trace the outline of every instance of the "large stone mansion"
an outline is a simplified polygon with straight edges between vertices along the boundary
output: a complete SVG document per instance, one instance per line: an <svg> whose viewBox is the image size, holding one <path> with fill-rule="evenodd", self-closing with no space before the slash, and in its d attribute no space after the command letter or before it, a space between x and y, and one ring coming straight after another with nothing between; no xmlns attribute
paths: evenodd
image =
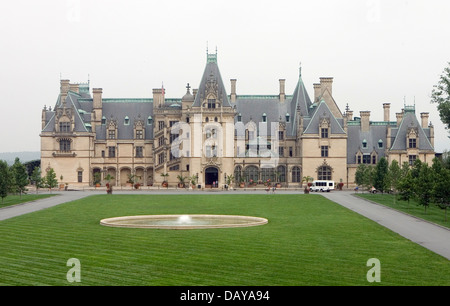
<svg viewBox="0 0 450 306"><path fill-rule="evenodd" d="M294 92L289 95L285 92L285 79L279 80L279 93L275 95L238 95L236 79L231 79L231 89L229 95L220 73L216 54L207 54L207 62L199 87L192 90L188 83L186 95L181 98L166 98L164 88L153 89L153 97L144 99L104 99L102 88L93 88L91 96L89 83L72 84L69 80L61 80L60 92L54 109L44 107L42 114L41 151L41 166L44 171L53 168L58 178L62 176L64 182L72 186L92 186L95 178L99 178L104 185L106 177L113 178L110 183L116 186L124 186L133 178L143 186L160 185L164 181L168 181L170 186L176 186L179 176L188 177L197 176L197 184L203 187L222 186L226 183L226 176L233 175L236 182L279 182L286 187L301 187L303 177L310 176L315 179L342 182L349 187L353 186L355 173L358 164L376 164L381 157L386 157L389 162L393 160L412 163L416 158L429 163L434 157L434 128L428 121L429 113L421 113L419 123L414 107L406 106L391 119L390 103L384 103L384 121L371 121L370 111L361 111L357 118L348 107L342 112L333 97L333 78L320 78L320 83L314 84L314 95L311 99L302 80L301 72Z"/></svg>

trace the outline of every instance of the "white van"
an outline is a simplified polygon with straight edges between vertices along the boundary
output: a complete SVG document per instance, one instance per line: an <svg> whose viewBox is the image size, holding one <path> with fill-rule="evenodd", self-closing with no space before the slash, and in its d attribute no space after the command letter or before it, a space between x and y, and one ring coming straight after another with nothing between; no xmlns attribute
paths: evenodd
<svg viewBox="0 0 450 306"><path fill-rule="evenodd" d="M335 189L335 185L334 181L313 181L310 191L315 192L313 191L317 192L321 191L322 192L330 192L330 191Z"/></svg>

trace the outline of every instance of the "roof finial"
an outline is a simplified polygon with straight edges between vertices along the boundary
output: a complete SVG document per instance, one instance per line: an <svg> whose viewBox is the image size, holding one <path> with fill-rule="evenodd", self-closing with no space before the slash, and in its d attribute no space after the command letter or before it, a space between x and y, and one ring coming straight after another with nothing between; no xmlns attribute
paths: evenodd
<svg viewBox="0 0 450 306"><path fill-rule="evenodd" d="M300 61L299 68L299 75L301 78L302 74L302 65Z"/></svg>

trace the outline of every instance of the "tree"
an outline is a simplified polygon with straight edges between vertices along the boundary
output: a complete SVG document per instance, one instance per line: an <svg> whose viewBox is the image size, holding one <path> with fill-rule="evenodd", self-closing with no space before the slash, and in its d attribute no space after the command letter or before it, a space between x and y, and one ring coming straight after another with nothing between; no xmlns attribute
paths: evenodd
<svg viewBox="0 0 450 306"><path fill-rule="evenodd" d="M401 169L401 176L398 182L397 181L397 186L399 193L400 199L406 201L408 201L408 205L409 204L414 195L414 180L412 176L411 170L409 165L408 162L404 162Z"/></svg>
<svg viewBox="0 0 450 306"><path fill-rule="evenodd" d="M14 163L11 167L11 175L13 176L14 180L14 184L12 187L14 192L19 192L21 198L22 193L26 192L26 187L29 183L27 170L25 166L21 163L19 158L16 158Z"/></svg>
<svg viewBox="0 0 450 306"><path fill-rule="evenodd" d="M389 168L388 163L385 157L382 157L377 164L375 168L373 182L374 187L382 192L384 192L389 191L389 187L388 166Z"/></svg>
<svg viewBox="0 0 450 306"><path fill-rule="evenodd" d="M362 186L366 188L365 189L369 190L373 185L374 169L374 167L366 165L367 164L360 164L357 168L355 175L355 181L358 186Z"/></svg>
<svg viewBox="0 0 450 306"><path fill-rule="evenodd" d="M58 182L56 176L56 174L53 168L50 168L47 172L47 173L44 179L45 183L45 186L51 190L51 189L56 187L58 186Z"/></svg>
<svg viewBox="0 0 450 306"><path fill-rule="evenodd" d="M436 158L433 161L432 169L434 174L434 185L432 191L433 200L437 206L445 211L445 221L447 221L447 210L450 206L450 190L449 186L450 178L450 169L443 167L442 162Z"/></svg>
<svg viewBox="0 0 450 306"><path fill-rule="evenodd" d="M43 186L43 179L41 176L41 171L40 167L35 167L31 175L31 181L33 185L34 183L36 190L36 195L38 192L39 188L42 188Z"/></svg>
<svg viewBox="0 0 450 306"><path fill-rule="evenodd" d="M448 129L450 126L450 61L449 66L445 68L443 72L437 85L433 87L431 98L431 103L436 103L438 104L437 108L439 112L442 122L447 125Z"/></svg>
<svg viewBox="0 0 450 306"><path fill-rule="evenodd" d="M2 199L2 205L5 197L7 197L9 189L10 189L10 173L8 165L6 161L0 160L0 196Z"/></svg>
<svg viewBox="0 0 450 306"><path fill-rule="evenodd" d="M400 179L401 175L401 170L399 164L397 160L393 160L390 166L389 167L389 172L388 170L390 187L392 189L394 193L397 191L398 187L398 183Z"/></svg>
<svg viewBox="0 0 450 306"><path fill-rule="evenodd" d="M426 214L427 209L432 201L432 191L434 186L434 182L433 175L431 168L429 167L427 163L416 163L420 166L418 176L415 183L415 194L418 200L419 204L424 206Z"/></svg>

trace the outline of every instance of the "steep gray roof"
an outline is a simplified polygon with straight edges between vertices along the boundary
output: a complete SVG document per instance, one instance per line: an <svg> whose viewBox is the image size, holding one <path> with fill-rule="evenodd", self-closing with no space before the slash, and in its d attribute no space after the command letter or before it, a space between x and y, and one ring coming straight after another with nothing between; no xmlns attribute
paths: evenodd
<svg viewBox="0 0 450 306"><path fill-rule="evenodd" d="M207 89L208 82L215 82L217 85L217 89L219 97L217 98L223 103L223 107L231 107L231 105L221 76L217 62L217 55L209 54L208 57L208 61L203 74L195 99L193 106L196 107L200 107L202 101L206 98L205 93Z"/></svg>
<svg viewBox="0 0 450 306"><path fill-rule="evenodd" d="M134 139L134 125L137 120L141 120L144 122L145 134L145 139L153 139L153 124L149 125L147 120L149 116L153 116L153 99L103 99L103 115L107 120L115 120L117 123L118 132L117 139ZM96 127L97 140L105 140L107 136L107 125L101 125ZM128 117L129 123L125 125L125 118Z"/></svg>
<svg viewBox="0 0 450 306"><path fill-rule="evenodd" d="M322 100L312 116L312 118L308 121L307 126L304 121L305 131L304 129L304 134L319 134L320 121L322 117L330 118L330 125L331 131L328 131L332 134L345 134L345 130L344 132L341 120L341 124L334 116L329 108L326 103Z"/></svg>
<svg viewBox="0 0 450 306"><path fill-rule="evenodd" d="M406 141L408 128L417 128L419 135L418 134L419 140L419 150L434 150L424 130L419 123L416 116L414 112L405 112L403 118L396 134L396 136L391 148L391 150L406 150L407 146Z"/></svg>
<svg viewBox="0 0 450 306"><path fill-rule="evenodd" d="M387 140L386 137L387 125L370 125L370 132L361 132L361 125L349 125L348 128L347 155L347 164L357 164L356 155L359 151L364 154L371 154L375 150L378 156L378 159L385 156L385 152ZM366 148L363 147L363 143L365 140L367 144ZM380 139L383 145L380 149L379 145Z"/></svg>

